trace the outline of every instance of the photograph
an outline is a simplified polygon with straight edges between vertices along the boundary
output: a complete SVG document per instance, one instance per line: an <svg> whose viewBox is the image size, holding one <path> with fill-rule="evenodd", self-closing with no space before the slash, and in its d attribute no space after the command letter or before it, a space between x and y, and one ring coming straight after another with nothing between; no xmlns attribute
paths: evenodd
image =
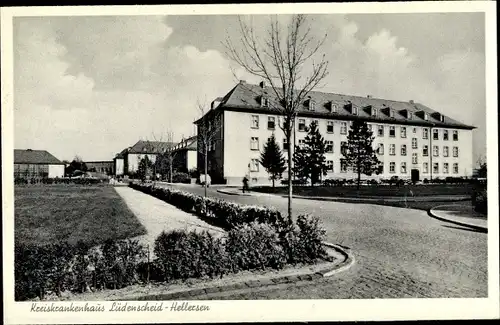
<svg viewBox="0 0 500 325"><path fill-rule="evenodd" d="M305 4L61 7L2 7L2 205L5 320L6 324L229 321L385 320L499 318L497 85L495 4L475 0L454 8L452 3Z"/></svg>

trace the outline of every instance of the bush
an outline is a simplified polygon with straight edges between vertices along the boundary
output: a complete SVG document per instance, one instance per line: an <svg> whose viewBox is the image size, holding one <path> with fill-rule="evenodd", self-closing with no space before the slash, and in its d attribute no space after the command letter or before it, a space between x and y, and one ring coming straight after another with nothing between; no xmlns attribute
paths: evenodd
<svg viewBox="0 0 500 325"><path fill-rule="evenodd" d="M474 211L485 214L487 214L487 188L485 187L481 189L477 189L473 192L472 199L472 204L474 208Z"/></svg>
<svg viewBox="0 0 500 325"><path fill-rule="evenodd" d="M226 273L228 262L224 247L220 239L214 238L211 234L206 231L199 233L193 231L189 232L179 230L175 230L167 233L163 231L155 241L155 246L154 250L165 281L195 277L199 278L206 276L210 277L221 276Z"/></svg>
<svg viewBox="0 0 500 325"><path fill-rule="evenodd" d="M268 267L281 270L286 262L286 257L283 248L279 243L278 234L270 225L253 222L236 228L230 231L227 235L226 248L232 261L233 271L260 269L264 269Z"/></svg>
<svg viewBox="0 0 500 325"><path fill-rule="evenodd" d="M47 185L54 184L68 184L85 185L89 185L102 183L102 180L94 178L57 178L59 177L53 178L30 178L16 177L14 181L14 185L43 184Z"/></svg>
<svg viewBox="0 0 500 325"><path fill-rule="evenodd" d="M189 174L185 173L177 172L172 174L172 182L175 183L185 183L189 184L191 182L191 178Z"/></svg>

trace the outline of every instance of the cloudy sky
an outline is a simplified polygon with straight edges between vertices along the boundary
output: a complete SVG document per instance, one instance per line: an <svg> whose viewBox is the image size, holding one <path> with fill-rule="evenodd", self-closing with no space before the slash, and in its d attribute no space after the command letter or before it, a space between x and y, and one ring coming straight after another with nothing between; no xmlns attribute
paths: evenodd
<svg viewBox="0 0 500 325"><path fill-rule="evenodd" d="M172 130L177 140L194 133L193 120L199 117L197 101L209 103L216 97L225 95L240 78L254 83L259 81L232 64L225 54L222 42L226 36L238 38L237 16L211 15L192 16L18 17L14 19L14 98L15 148L46 149L60 159L71 159L77 154L85 160L111 160L117 152L141 139L161 138L168 130ZM480 13L460 13L432 14L414 14L314 15L309 17L312 32L318 37L328 34L323 50L329 61L329 75L322 88L316 90L408 101L413 99L460 121L479 127L474 132L474 157L485 154L485 80L484 15ZM255 26L266 26L269 16L252 17Z"/></svg>

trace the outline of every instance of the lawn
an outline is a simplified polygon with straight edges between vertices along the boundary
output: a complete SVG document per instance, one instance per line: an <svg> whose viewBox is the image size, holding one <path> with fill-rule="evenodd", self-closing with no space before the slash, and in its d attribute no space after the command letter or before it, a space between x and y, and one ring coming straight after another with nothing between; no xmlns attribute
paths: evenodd
<svg viewBox="0 0 500 325"><path fill-rule="evenodd" d="M293 191L294 195L325 197L399 197L410 196L463 195L472 195L473 189L473 185L469 184L437 184L425 185L405 185L400 187L396 186L382 185L375 185L361 186L359 190L354 186L294 186ZM282 194L286 195L289 189L285 186L273 188L268 186L262 187L252 187L252 190L258 192Z"/></svg>
<svg viewBox="0 0 500 325"><path fill-rule="evenodd" d="M15 186L15 243L46 244L58 241L74 244L80 241L90 244L98 244L108 239L123 239L145 234L146 230L128 208L112 186L106 185L62 185Z"/></svg>

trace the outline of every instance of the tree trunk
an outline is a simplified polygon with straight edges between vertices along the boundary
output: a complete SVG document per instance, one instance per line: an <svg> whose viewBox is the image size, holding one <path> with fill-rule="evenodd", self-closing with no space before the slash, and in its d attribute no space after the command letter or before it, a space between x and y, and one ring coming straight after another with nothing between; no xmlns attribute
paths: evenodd
<svg viewBox="0 0 500 325"><path fill-rule="evenodd" d="M169 175L170 183L172 183L173 177L173 172L172 159L168 160L170 161L169 168Z"/></svg>
<svg viewBox="0 0 500 325"><path fill-rule="evenodd" d="M288 196L288 216L291 221L292 218L292 197L293 193L292 184L292 149L291 138L290 134L287 134L286 136L288 144Z"/></svg>
<svg viewBox="0 0 500 325"><path fill-rule="evenodd" d="M206 199L207 195L207 190L208 174L207 176L208 168L208 151L206 146L205 145L204 152L204 172L205 176L204 187L204 196Z"/></svg>
<svg viewBox="0 0 500 325"><path fill-rule="evenodd" d="M275 179L273 176L272 181L272 185L274 191L275 185Z"/></svg>

